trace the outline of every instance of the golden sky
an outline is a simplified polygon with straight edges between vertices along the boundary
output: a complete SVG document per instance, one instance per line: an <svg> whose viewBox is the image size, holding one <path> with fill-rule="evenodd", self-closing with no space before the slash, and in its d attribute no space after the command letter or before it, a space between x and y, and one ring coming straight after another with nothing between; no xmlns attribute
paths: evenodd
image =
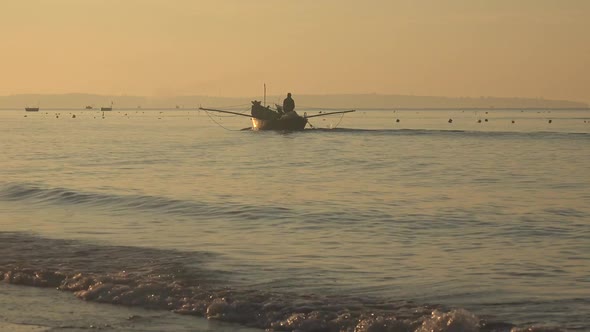
<svg viewBox="0 0 590 332"><path fill-rule="evenodd" d="M267 84L269 94L282 94L289 90L295 94L366 93L460 96L539 97L590 102L590 0L222 0L0 0L0 95L24 93L64 93L75 92L156 96L192 95L239 96L260 95L263 83Z"/></svg>

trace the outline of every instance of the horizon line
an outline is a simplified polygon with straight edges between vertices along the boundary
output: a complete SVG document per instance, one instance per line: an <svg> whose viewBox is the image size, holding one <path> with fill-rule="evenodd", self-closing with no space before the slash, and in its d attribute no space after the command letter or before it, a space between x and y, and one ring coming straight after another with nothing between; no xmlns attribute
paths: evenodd
<svg viewBox="0 0 590 332"><path fill-rule="evenodd" d="M587 103L586 101L567 99L554 99L541 96L537 97L517 96L493 96L489 95L471 96L454 96L432 95L410 94L380 93L373 92L369 93L352 93L338 92L336 93L328 93L318 94L306 93L298 94L298 96L392 96L415 97L440 98L457 99L525 99L534 100L557 101L561 101ZM252 95L244 96L227 96L200 94L186 94L158 96L158 95L124 94L107 94L83 92L67 92L65 93L19 93L0 95L0 97L31 96L56 96L79 95L87 95L105 97L135 97L152 98L156 99L161 98L198 97L219 98L241 99L242 98L252 98ZM281 96L284 94L270 94L269 96Z"/></svg>
<svg viewBox="0 0 590 332"><path fill-rule="evenodd" d="M357 111L439 111L477 111L481 110L492 111L494 110L499 111L590 111L590 106L586 107L386 107L382 107L356 108ZM188 107L182 107L178 108L174 107L143 107L139 108L135 107L127 107L115 108L110 112L135 110L136 111L152 111L156 110L163 111L184 111L199 110L199 106L192 106ZM46 108L39 108L39 110L58 111L85 111L89 112L96 111L101 112L100 107L96 107L92 109L79 108L75 107L48 107ZM310 107L302 107L301 110L317 110L332 109L337 110L349 108ZM0 107L0 111L19 111L19 109L12 107Z"/></svg>

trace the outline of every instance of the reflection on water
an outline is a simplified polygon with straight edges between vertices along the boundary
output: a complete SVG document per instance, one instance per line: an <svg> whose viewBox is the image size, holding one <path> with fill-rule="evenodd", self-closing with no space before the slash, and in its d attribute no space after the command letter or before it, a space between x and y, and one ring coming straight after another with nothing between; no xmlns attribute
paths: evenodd
<svg viewBox="0 0 590 332"><path fill-rule="evenodd" d="M231 131L217 126L204 114L196 111L142 112L114 112L103 119L93 112L76 112L76 118L41 112L23 117L23 112L0 111L0 138L5 158L0 160L0 224L3 231L23 231L57 239L73 239L110 246L127 246L212 254L201 267L222 274L223 284L272 292L305 294L409 302L420 305L463 308L492 320L523 324L545 324L586 329L590 326L584 313L590 312L588 275L590 202L590 116L583 112L457 111L363 111L311 121L315 128L334 128L292 133L238 131L249 124L247 118L221 117L216 120Z"/></svg>

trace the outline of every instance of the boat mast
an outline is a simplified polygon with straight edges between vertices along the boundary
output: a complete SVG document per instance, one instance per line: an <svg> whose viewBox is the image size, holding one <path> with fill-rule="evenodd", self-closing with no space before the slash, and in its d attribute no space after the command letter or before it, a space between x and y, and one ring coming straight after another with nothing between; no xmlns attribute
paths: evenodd
<svg viewBox="0 0 590 332"><path fill-rule="evenodd" d="M266 85L264 82L264 104L263 104L266 108Z"/></svg>

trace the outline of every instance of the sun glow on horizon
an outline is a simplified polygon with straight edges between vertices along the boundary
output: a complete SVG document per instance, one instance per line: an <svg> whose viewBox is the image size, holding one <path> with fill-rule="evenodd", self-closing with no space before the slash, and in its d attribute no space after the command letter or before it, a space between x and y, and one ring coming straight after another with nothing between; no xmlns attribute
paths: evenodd
<svg viewBox="0 0 590 332"><path fill-rule="evenodd" d="M7 0L0 15L0 27L4 42L0 64L3 79L0 83L0 95L27 93L83 93L144 95L148 96L191 95L240 96L257 95L263 83L269 83L277 94L292 90L302 94L365 93L453 96L477 96L539 97L590 102L590 34L590 2L580 0L562 1L547 0L499 1L452 0L443 2L432 0L311 1L235 0L216 1L110 0L53 0Z"/></svg>

